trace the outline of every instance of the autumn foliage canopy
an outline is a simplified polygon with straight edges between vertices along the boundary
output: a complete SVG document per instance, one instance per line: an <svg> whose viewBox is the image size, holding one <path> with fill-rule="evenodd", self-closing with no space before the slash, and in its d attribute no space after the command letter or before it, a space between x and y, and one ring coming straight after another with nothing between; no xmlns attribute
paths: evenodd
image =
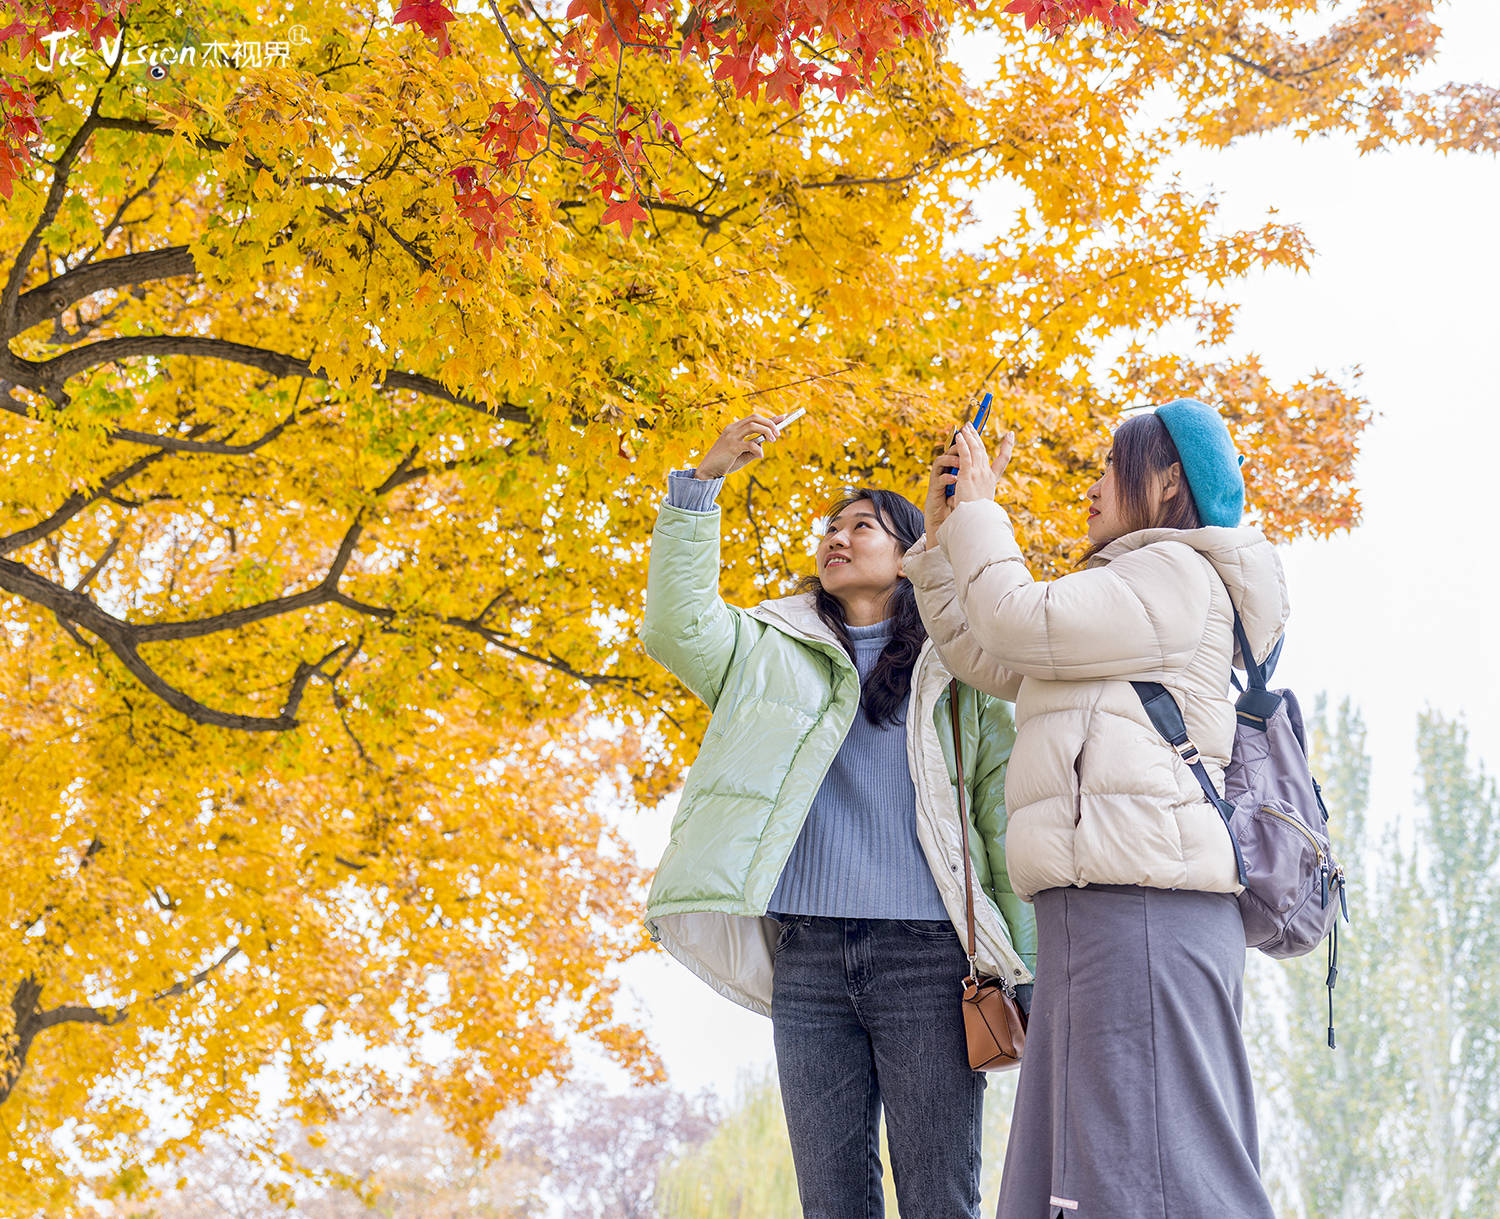
<svg viewBox="0 0 1500 1219"><path fill-rule="evenodd" d="M1312 251L1294 224L1233 228L1171 174L1175 153L1275 130L1459 149L1496 146L1495 97L1480 88L1416 86L1440 33L1424 0L1326 6L1303 0L1220 3L994 2L518 0L463 13L433 0L376 6L0 0L0 816L9 881L0 897L0 1196L48 1206L79 1186L126 1195L203 1134L255 1117L268 1087L310 1123L366 1103L428 1103L480 1142L496 1109L570 1069L579 1037L646 1078L657 1065L618 988L619 964L641 950L639 873L617 829L673 789L703 727L703 711L635 646L649 529L666 475L750 406L810 413L726 494L725 595L743 603L790 587L818 512L846 481L915 490L933 447L986 374L1001 416L1023 432L1013 492L1032 556L1054 570L1077 551L1078 500L1122 407L1188 393L1222 402L1244 452L1252 507L1274 537L1329 533L1357 520L1351 468L1367 410L1354 382L1317 373L1281 384L1234 344L1235 282L1263 268L1303 268Z"/></svg>

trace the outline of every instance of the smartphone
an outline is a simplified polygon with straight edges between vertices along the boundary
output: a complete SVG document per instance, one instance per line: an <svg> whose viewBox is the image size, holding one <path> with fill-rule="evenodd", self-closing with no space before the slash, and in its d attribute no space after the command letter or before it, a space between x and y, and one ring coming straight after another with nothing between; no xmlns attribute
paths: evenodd
<svg viewBox="0 0 1500 1219"><path fill-rule="evenodd" d="M987 421L992 400L992 393L986 392L979 404L972 422L976 432L981 433ZM950 485L945 488L945 497L952 498L954 486ZM949 467L946 472L952 473L956 472L956 468Z"/></svg>
<svg viewBox="0 0 1500 1219"><path fill-rule="evenodd" d="M795 421L805 415L807 411L807 407L802 407L793 412L779 422L778 426L778 430L783 429L789 424ZM758 441L762 441L766 438L760 434L754 434L746 439Z"/></svg>

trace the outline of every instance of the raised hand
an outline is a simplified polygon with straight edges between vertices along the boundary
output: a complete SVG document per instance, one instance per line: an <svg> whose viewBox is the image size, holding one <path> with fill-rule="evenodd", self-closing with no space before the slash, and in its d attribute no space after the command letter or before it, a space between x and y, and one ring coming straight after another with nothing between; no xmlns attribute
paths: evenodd
<svg viewBox="0 0 1500 1219"><path fill-rule="evenodd" d="M982 440L971 424L967 424L956 434L949 450L933 460L924 516L929 543L935 542L936 532L958 504L975 500L994 500L999 482L1013 453L1016 437L1014 431L1007 431L999 439L993 464L989 460ZM955 488L951 498L945 493L948 486Z"/></svg>
<svg viewBox="0 0 1500 1219"><path fill-rule="evenodd" d="M736 471L763 455L762 443L780 438L779 424L787 416L756 413L728 425L708 450L696 463L695 477L704 480L721 477Z"/></svg>
<svg viewBox="0 0 1500 1219"><path fill-rule="evenodd" d="M948 488L956 484L959 459L955 438L954 444L945 452L933 460L930 469L930 479L924 509L925 531L929 545L935 546L937 530L952 512L956 501L948 495Z"/></svg>
<svg viewBox="0 0 1500 1219"><path fill-rule="evenodd" d="M996 497L999 481L1007 466L1014 449L1016 437L1014 431L1007 431L999 438L993 464L989 459L982 439L971 425L966 424L956 436L954 446L959 458L953 499L958 502L991 501Z"/></svg>

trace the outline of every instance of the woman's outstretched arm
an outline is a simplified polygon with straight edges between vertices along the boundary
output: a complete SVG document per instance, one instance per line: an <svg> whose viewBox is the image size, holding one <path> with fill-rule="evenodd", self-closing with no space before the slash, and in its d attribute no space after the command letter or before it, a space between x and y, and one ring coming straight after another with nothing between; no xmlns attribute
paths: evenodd
<svg viewBox="0 0 1500 1219"><path fill-rule="evenodd" d="M955 591L953 571L944 552L924 536L904 556L902 570L913 586L918 608L929 635L949 672L964 683L1008 702L1015 702L1022 675L1010 670L984 649L969 629Z"/></svg>
<svg viewBox="0 0 1500 1219"><path fill-rule="evenodd" d="M720 547L719 542L720 511L715 501L724 477L760 456L762 442L780 436L774 416L753 415L729 425L693 468L671 473L667 495L653 532L648 573L646 604L640 634L646 653L663 665L712 708L716 704L738 640L741 616L719 596Z"/></svg>

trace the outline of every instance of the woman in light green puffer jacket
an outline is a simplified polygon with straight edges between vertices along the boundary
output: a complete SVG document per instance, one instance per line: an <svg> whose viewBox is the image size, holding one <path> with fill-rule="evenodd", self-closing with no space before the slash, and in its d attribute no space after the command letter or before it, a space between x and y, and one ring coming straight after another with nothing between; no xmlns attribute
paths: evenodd
<svg viewBox="0 0 1500 1219"><path fill-rule="evenodd" d="M693 470L675 472L653 535L643 638L646 649L709 705L714 715L686 783L645 916L653 938L720 993L772 1018L783 1095L805 1213L810 1216L864 1215L880 1189L874 1125L884 1104L901 1211L909 1219L972 1216L978 1206L978 1131L983 1078L967 1068L958 985L968 968L957 935L965 909L947 671L925 636L899 557L923 528L917 508L892 492L858 491L835 508L818 549L818 574L804 592L747 609L730 608L718 595L720 513L713 501L723 477L761 455L761 440L779 437L777 418L758 414L731 425ZM1030 909L1011 892L1004 861L1004 771L1015 734L1008 704L959 685L959 717L971 817L966 836L976 878L977 966L1029 995L1035 931Z"/></svg>

